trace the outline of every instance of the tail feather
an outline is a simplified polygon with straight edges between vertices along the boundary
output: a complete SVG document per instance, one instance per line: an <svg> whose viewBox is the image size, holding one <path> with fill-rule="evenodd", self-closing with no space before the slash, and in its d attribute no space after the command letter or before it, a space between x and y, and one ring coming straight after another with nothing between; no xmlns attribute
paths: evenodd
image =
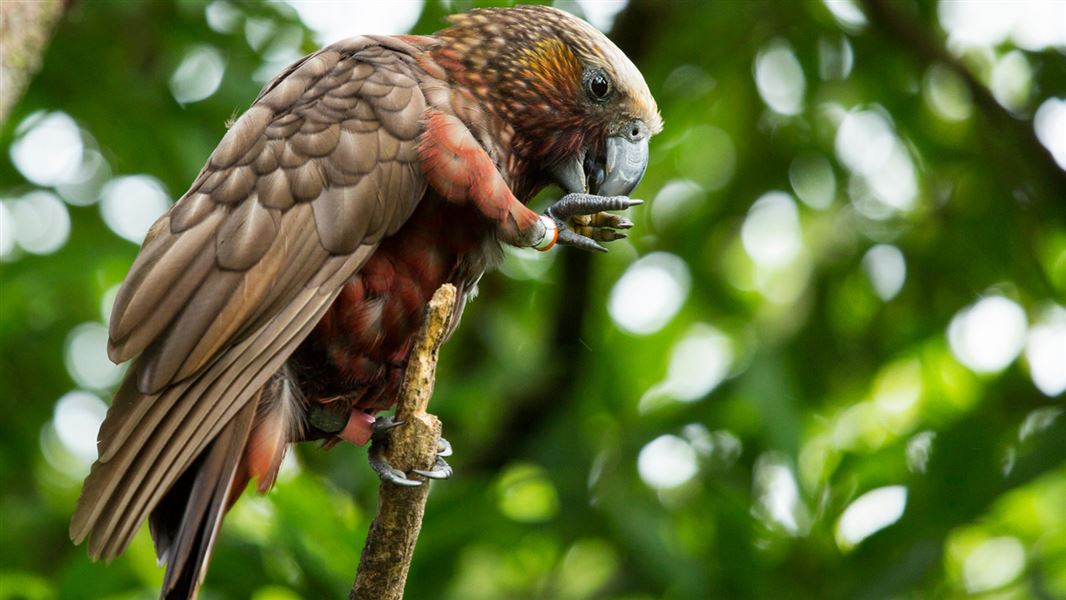
<svg viewBox="0 0 1066 600"><path fill-rule="evenodd" d="M149 522L159 561L167 563L161 594L163 600L190 600L196 597L204 576L225 511L242 491L243 487L231 491L254 420L258 399L252 399L225 427L169 491L151 513Z"/></svg>

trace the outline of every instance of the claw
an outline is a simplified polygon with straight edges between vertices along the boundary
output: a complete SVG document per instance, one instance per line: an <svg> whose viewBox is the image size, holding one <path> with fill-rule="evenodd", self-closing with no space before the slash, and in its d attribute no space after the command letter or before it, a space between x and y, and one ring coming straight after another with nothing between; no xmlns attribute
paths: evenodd
<svg viewBox="0 0 1066 600"><path fill-rule="evenodd" d="M558 243L575 247L588 251L599 252L607 252L607 249L602 246L595 241L585 236L576 233L568 229L560 229L559 234Z"/></svg>
<svg viewBox="0 0 1066 600"><path fill-rule="evenodd" d="M436 479L438 480L451 478L453 471L450 466L439 454L432 469L426 470L413 470L414 473L418 474L430 479Z"/></svg>
<svg viewBox="0 0 1066 600"><path fill-rule="evenodd" d="M391 466L383 456L384 445L380 443L374 443L369 450L368 455L370 465L382 481L405 487L416 487L422 485L422 481L408 479L403 472Z"/></svg>
<svg viewBox="0 0 1066 600"><path fill-rule="evenodd" d="M377 417L371 425L372 440L376 441L384 439L384 434L394 428L402 425L404 421L395 419L392 415L383 415Z"/></svg>
<svg viewBox="0 0 1066 600"><path fill-rule="evenodd" d="M442 457L446 457L451 456L453 452L452 447L449 441L442 437L439 437L437 445L437 456Z"/></svg>

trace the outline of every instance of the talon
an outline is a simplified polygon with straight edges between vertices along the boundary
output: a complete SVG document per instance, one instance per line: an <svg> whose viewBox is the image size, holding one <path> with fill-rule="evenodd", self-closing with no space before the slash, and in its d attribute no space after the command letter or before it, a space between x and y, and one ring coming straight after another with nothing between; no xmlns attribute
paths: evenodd
<svg viewBox="0 0 1066 600"><path fill-rule="evenodd" d="M454 472L450 466L439 454L432 469L426 470L413 470L414 473L421 475L427 478L440 480L450 478Z"/></svg>
<svg viewBox="0 0 1066 600"><path fill-rule="evenodd" d="M559 231L559 243L579 248L584 250L596 252L607 252L607 249L602 246L595 241L587 237L578 234L568 229Z"/></svg>
<svg viewBox="0 0 1066 600"><path fill-rule="evenodd" d="M452 447L449 441L442 437L439 437L437 445L437 456L442 457L446 457L451 456L453 452Z"/></svg>
<svg viewBox="0 0 1066 600"><path fill-rule="evenodd" d="M371 433L371 439L375 440L384 439L383 434L403 424L404 420L396 420L394 416L390 415L383 415L377 417L370 426Z"/></svg>
<svg viewBox="0 0 1066 600"><path fill-rule="evenodd" d="M390 465L383 455L384 444L379 440L375 440L368 452L368 459L371 466L381 481L405 487L416 487L422 485L422 481L408 479L404 473L395 468Z"/></svg>

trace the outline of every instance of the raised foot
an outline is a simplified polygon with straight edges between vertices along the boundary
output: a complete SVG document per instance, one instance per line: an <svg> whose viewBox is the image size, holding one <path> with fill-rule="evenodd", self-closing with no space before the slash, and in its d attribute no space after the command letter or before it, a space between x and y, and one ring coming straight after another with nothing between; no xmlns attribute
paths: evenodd
<svg viewBox="0 0 1066 600"><path fill-rule="evenodd" d="M369 462L372 468L383 482L406 487L416 487L422 485L422 481L408 478L405 473L389 464L383 454L388 445L389 431L404 423L396 420L391 416L385 415L377 418L371 426L371 445L368 452ZM443 458L452 454L451 444L441 437L438 441L437 455L433 468L426 470L413 470L412 472L430 479L447 479L453 474L453 470Z"/></svg>
<svg viewBox="0 0 1066 600"><path fill-rule="evenodd" d="M572 193L564 196L549 207L546 213L556 224L559 230L558 243L583 249L588 251L603 252L608 251L597 242L607 242L625 238L626 234L623 230L631 228L634 223L623 217L605 211L624 210L644 203L640 200L631 199L625 196L600 196L582 193Z"/></svg>

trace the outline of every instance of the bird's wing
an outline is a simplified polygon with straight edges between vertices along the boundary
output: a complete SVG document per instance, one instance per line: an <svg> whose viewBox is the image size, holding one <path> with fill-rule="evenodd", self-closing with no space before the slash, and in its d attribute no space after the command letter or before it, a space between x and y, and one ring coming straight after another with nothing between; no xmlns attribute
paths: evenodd
<svg viewBox="0 0 1066 600"><path fill-rule="evenodd" d="M418 142L425 102L419 83L423 75L412 46L393 38L364 37L339 42L297 62L266 87L252 107L231 127L188 192L151 230L117 297L111 319L109 354L117 363L137 356L99 432L99 458L87 479L72 520L71 537L78 543L91 534L90 555L111 559L126 547L140 524L175 480L281 365L316 324L343 286L368 258L382 238L396 232L413 212L426 187L418 156Z"/></svg>

